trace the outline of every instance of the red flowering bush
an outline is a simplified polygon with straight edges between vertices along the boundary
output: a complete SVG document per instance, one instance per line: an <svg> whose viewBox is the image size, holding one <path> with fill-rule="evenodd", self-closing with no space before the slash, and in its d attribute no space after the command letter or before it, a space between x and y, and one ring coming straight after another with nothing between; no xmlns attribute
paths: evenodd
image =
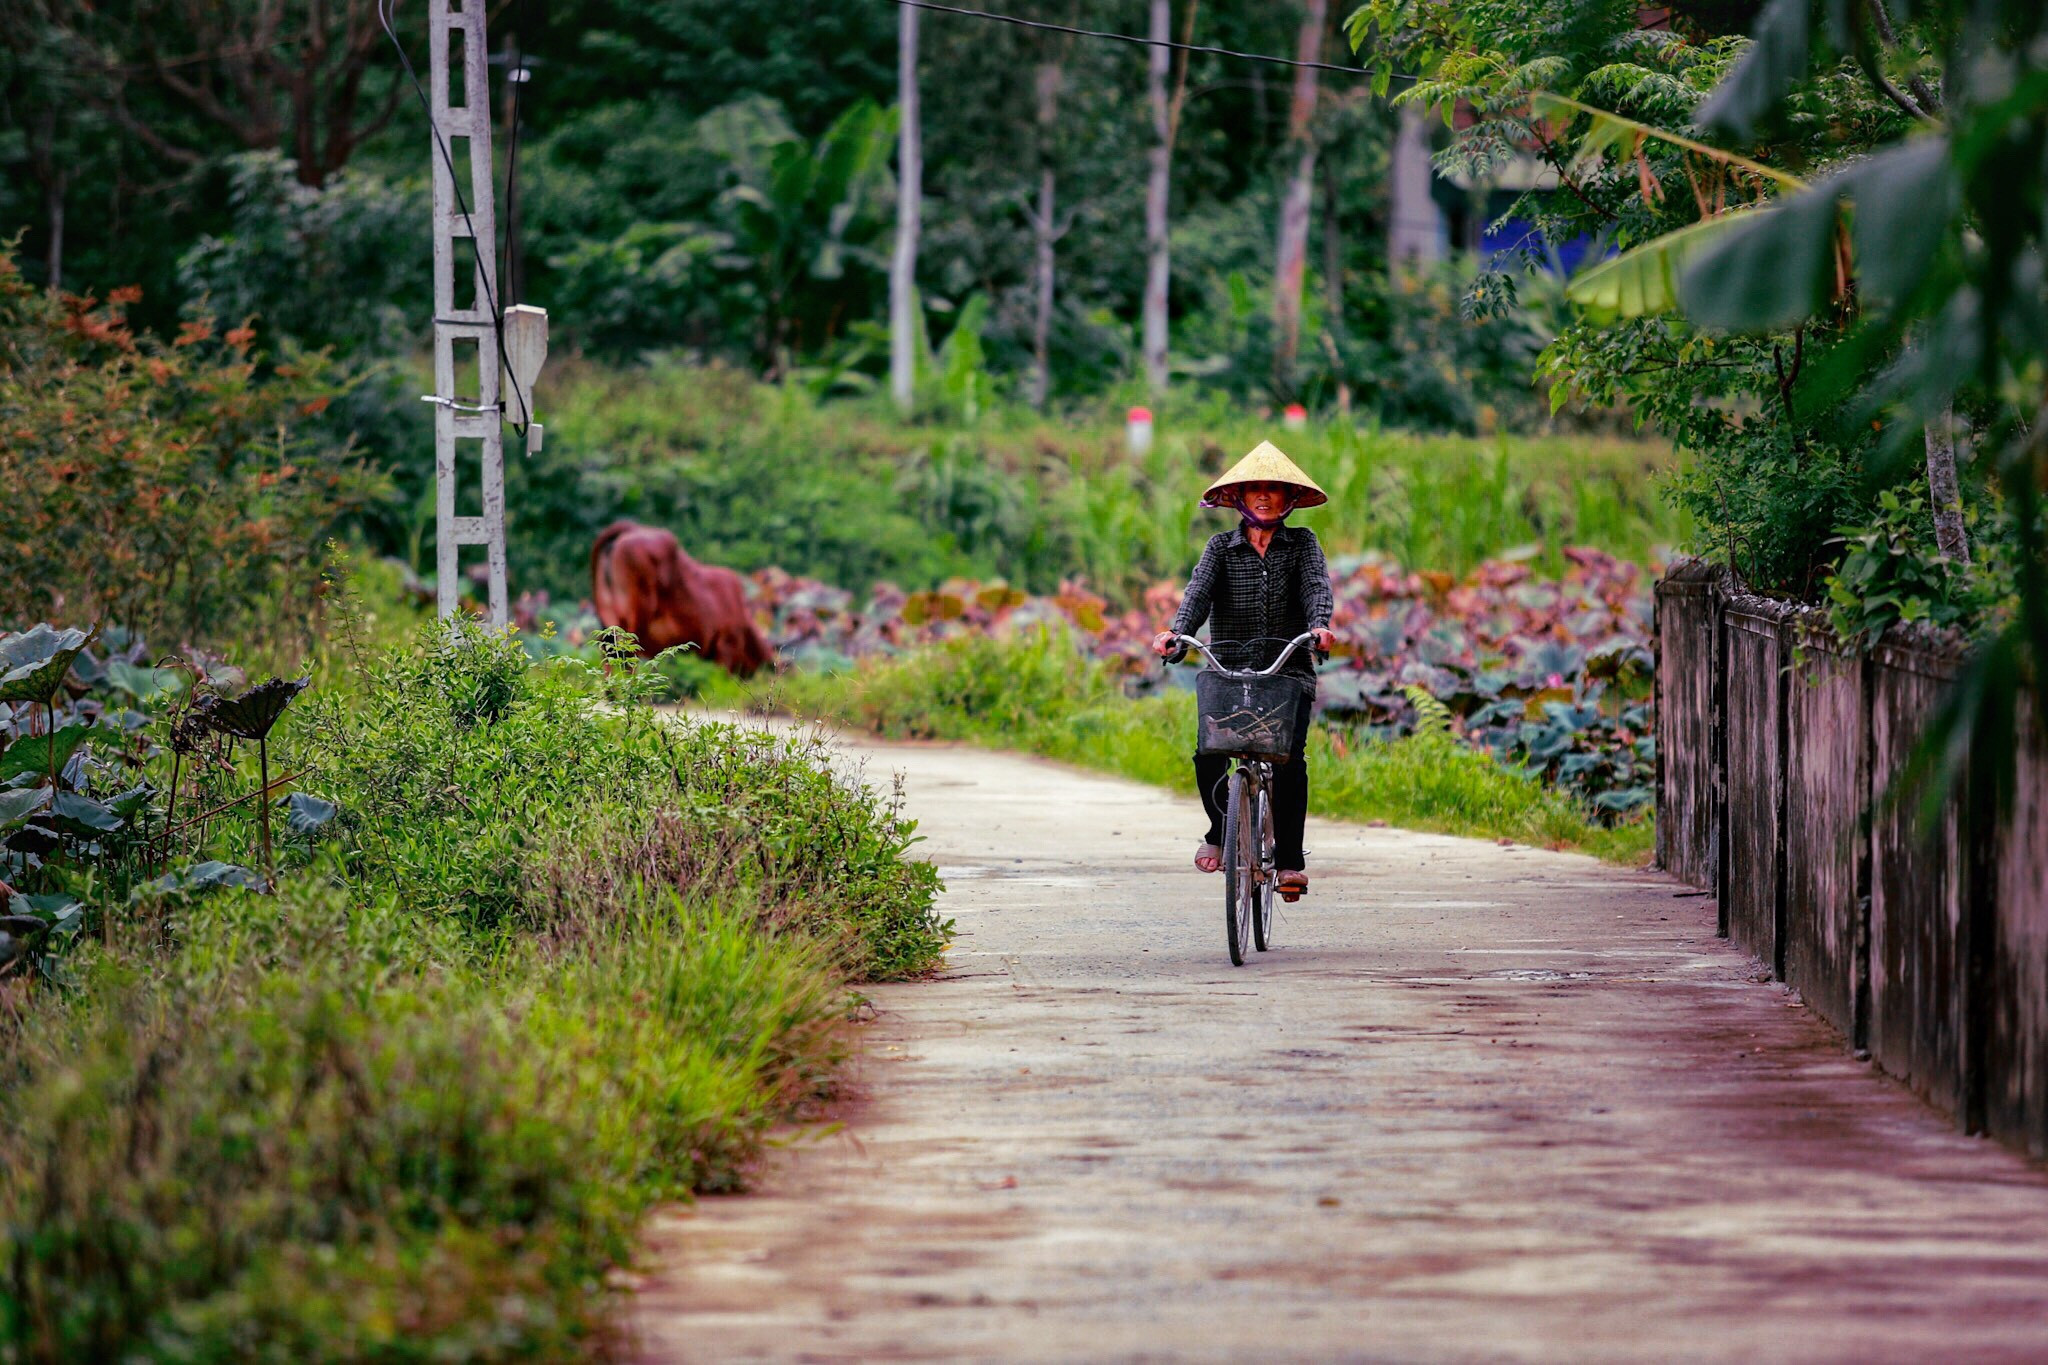
<svg viewBox="0 0 2048 1365"><path fill-rule="evenodd" d="M264 363L249 325L221 330L212 318L192 317L170 342L130 328L124 313L140 291L116 289L105 299L42 292L25 282L11 253L0 250L0 521L0 625L47 619L114 620L167 641L219 638L244 624L258 601L275 604L269 623L303 624L319 580L314 561L339 521L376 493L374 483L332 438L318 445L315 427L335 392L322 355L290 355L281 363Z"/></svg>

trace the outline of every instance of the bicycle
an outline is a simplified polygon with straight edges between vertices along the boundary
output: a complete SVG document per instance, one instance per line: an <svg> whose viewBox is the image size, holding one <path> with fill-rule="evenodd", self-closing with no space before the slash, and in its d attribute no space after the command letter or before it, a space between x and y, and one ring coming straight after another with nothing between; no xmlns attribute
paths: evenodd
<svg viewBox="0 0 2048 1365"><path fill-rule="evenodd" d="M1222 846L1226 933L1232 965L1243 966L1251 948L1268 952L1273 942L1273 901L1276 893L1291 904L1303 893L1279 891L1271 801L1274 763L1291 761L1300 698L1299 679L1280 671L1299 648L1315 640L1313 631L1292 639L1271 666L1258 670L1233 670L1223 665L1212 645L1179 633L1172 637L1179 648L1167 662L1179 662L1190 648L1202 650L1209 663L1196 677L1199 721L1198 753L1227 755L1233 759L1224 803L1225 823ZM1219 642L1238 644L1280 643L1276 641Z"/></svg>

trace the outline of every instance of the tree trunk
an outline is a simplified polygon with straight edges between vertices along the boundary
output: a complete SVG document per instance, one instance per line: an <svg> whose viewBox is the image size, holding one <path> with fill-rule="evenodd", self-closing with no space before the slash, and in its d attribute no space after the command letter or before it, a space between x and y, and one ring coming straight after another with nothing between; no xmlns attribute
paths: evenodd
<svg viewBox="0 0 2048 1365"><path fill-rule="evenodd" d="M44 193L48 231L45 261L46 269L46 287L52 290L61 289L64 249L67 173L59 170L44 186Z"/></svg>
<svg viewBox="0 0 2048 1365"><path fill-rule="evenodd" d="M1172 52L1164 45L1171 37L1171 0L1151 0L1149 35L1155 44L1149 50L1148 89L1155 142L1150 150L1146 203L1147 274L1143 302L1143 364L1148 392L1156 395L1165 391L1168 381L1170 255L1168 230L1173 129L1166 86Z"/></svg>
<svg viewBox="0 0 2048 1365"><path fill-rule="evenodd" d="M1390 198L1388 241L1389 278L1411 264L1430 264L1445 258L1443 215L1431 194L1433 178L1423 109L1410 105L1400 109L1398 132L1392 150L1388 179Z"/></svg>
<svg viewBox="0 0 2048 1365"><path fill-rule="evenodd" d="M1034 291L1036 298L1033 343L1033 366L1028 395L1031 406L1042 411L1050 396L1049 342L1055 296L1056 184L1052 139L1063 69L1056 62L1039 65L1036 76L1039 176L1037 206L1031 220L1034 230Z"/></svg>
<svg viewBox="0 0 2048 1365"><path fill-rule="evenodd" d="M1331 357L1336 382L1338 411L1348 419L1351 411L1351 392L1334 339L1343 332L1344 263L1339 219L1341 210L1341 189L1338 167L1331 163L1323 163L1321 179L1323 194L1323 270L1326 298L1324 340Z"/></svg>
<svg viewBox="0 0 2048 1365"><path fill-rule="evenodd" d="M58 151L58 131L56 109L45 109L36 121L35 136L30 140L31 167L43 190L43 204L48 234L45 255L45 287L52 290L61 289L68 171L60 162Z"/></svg>
<svg viewBox="0 0 2048 1365"><path fill-rule="evenodd" d="M1312 66L1295 68L1286 154L1293 164L1281 199L1273 313L1275 326L1274 383L1282 397L1291 396L1300 338L1301 309L1313 192L1316 150L1312 127L1318 93L1317 73ZM1307 0L1297 41L1296 58L1305 63L1319 62L1327 12L1327 0Z"/></svg>
<svg viewBox="0 0 2048 1365"><path fill-rule="evenodd" d="M891 392L898 409L907 413L913 404L918 326L916 313L915 280L921 220L921 132L918 81L918 9L899 5L899 128L897 229L890 278Z"/></svg>
<svg viewBox="0 0 2048 1365"><path fill-rule="evenodd" d="M1940 416L1925 426L1925 443L1929 491L1938 550L1943 558L1961 564L1969 563L1970 552L1956 466L1955 423L1952 407L1946 407Z"/></svg>

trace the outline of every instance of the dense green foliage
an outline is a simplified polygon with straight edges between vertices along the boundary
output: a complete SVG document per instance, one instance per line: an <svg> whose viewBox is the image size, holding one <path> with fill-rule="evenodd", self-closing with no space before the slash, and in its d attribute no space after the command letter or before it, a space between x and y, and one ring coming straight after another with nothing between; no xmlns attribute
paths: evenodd
<svg viewBox="0 0 2048 1365"><path fill-rule="evenodd" d="M911 832L892 810L837 782L804 744L666 721L637 703L646 681L626 659L601 672L568 657L533 665L515 643L470 626L386 648L371 617L346 600L308 700L286 712L272 739L320 801L285 805L277 890L212 870L252 847L247 806L178 837L172 873L155 878L170 742L163 715L125 726L113 709L87 733L88 752L143 797L109 805L142 846L111 831L45 841L38 866L8 873L70 894L59 959L40 979L0 969L0 1354L10 1359L583 1359L607 1345L605 1271L629 1257L636 1217L654 1201L738 1186L772 1125L813 1112L847 1049L845 980L926 971L943 948L931 867L902 860ZM151 670L98 659L93 687L132 705ZM206 780L248 788L247 755ZM183 689L150 683L151 707L177 706ZM24 893L14 912L47 907Z"/></svg>
<svg viewBox="0 0 2048 1365"><path fill-rule="evenodd" d="M575 0L492 12L493 45L532 59L519 97L520 173L504 292L552 308L559 342L618 360L677 346L763 374L818 367L853 386L873 381L885 364L878 326L893 213L896 8L882 4L791 20L778 6L705 0ZM198 6L155 0L108 8L69 0L24 0L0 24L0 237L22 231L32 271L81 293L139 282L145 319L162 327L202 297L310 345L338 343L352 361L388 357L396 338L426 339L424 117L367 0L277 9L245 0ZM1011 388L1030 361L1035 309L1031 209L1042 168L1056 175L1061 226L1050 350L1056 396L1095 395L1135 381L1146 154L1153 137L1144 50L928 12L922 17L925 189L919 283L926 327L936 343L971 316L997 385ZM1395 122L1359 81L1328 74L1310 132L1320 151L1297 389L1318 406L1351 398L1390 424L1471 430L1536 414L1527 362L1555 330L1554 296L1487 316L1458 315L1462 267L1418 279L1388 269L1385 170ZM1172 166L1174 366L1191 383L1241 398L1273 397L1271 290L1280 189L1288 172L1290 72L1199 54L1172 78L1181 99ZM1234 2L1174 7L1195 42L1275 54L1295 50L1301 8ZM1136 34L1146 26L1143 6L1086 0L1060 8L1024 2L1017 13ZM1037 119L1035 73L1050 65L1064 73L1055 119ZM510 87L492 71L500 174L509 158ZM424 69L424 14L397 9L398 34ZM1478 198L1445 188L1451 211L1476 222ZM1322 56L1343 61L1333 13Z"/></svg>
<svg viewBox="0 0 2048 1365"><path fill-rule="evenodd" d="M0 488L0 622L20 625L61 614L86 622L107 618L172 638L222 638L248 625L255 601L271 601L287 619L306 617L322 543L337 525L383 492L320 417L336 393L321 359L289 353L284 363L263 367L252 354L256 334L246 325L221 331L210 316L194 314L170 343L130 327L123 313L133 295L118 291L105 303L57 298L26 283L12 254L0 249Z"/></svg>
<svg viewBox="0 0 2048 1365"><path fill-rule="evenodd" d="M856 590L883 578L917 589L954 574L1003 578L1038 591L1077 577L1120 601L1161 578L1184 579L1207 536L1228 523L1194 506L1210 478L1271 431L1268 424L1223 404L1167 408L1159 441L1145 458L1126 455L1120 415L1098 411L1082 421L1046 422L1007 404L972 421L933 427L904 424L875 403L819 402L798 386L765 386L733 372L659 365L646 373L571 367L553 379L549 444L541 455L509 467L514 579L570 601L588 594L588 550L598 528L621 515L672 528L692 554L748 570L774 565ZM1329 490L1333 501L1307 518L1333 555L1381 548L1404 563L1461 574L1493 555L1533 546L1544 569L1561 569L1563 546L1592 543L1641 562L1684 537L1684 522L1657 495L1670 455L1656 444L1600 438L1433 438L1321 423L1286 438L1290 452Z"/></svg>
<svg viewBox="0 0 2048 1365"><path fill-rule="evenodd" d="M2009 774L2020 691L2048 658L2048 550L2041 451L2048 355L2041 260L2048 224L2048 11L2030 0L1849 5L1841 0L1770 0L1749 43L1721 39L1686 17L1648 33L1630 7L1586 5L1561 29L1534 23L1547 8L1517 1L1451 8L1372 0L1352 17L1353 39L1426 74L1406 98L1434 104L1463 99L1482 116L1460 132L1456 155L1476 163L1511 145L1539 144L1563 183L1528 199L1549 238L1597 229L1630 250L1572 286L1590 317L1558 338L1545 360L1560 389L1629 403L1697 456L1682 488L1708 547L1761 588L1830 599L1838 623L1862 637L1909 618L1965 625L1987 641L1938 734L1967 719L1985 770ZM2048 689L2034 687L2041 718L2048 719ZM1952 766L1965 746L1945 744Z"/></svg>
<svg viewBox="0 0 2048 1365"><path fill-rule="evenodd" d="M965 740L1025 750L1178 789L1188 788L1195 719L1193 692L1179 689L1136 700L1127 697L1116 672L1076 651L1063 634L1018 638L971 637L869 664L850 674L794 672L747 689L721 688L714 700L741 695L751 705L826 719L894 738ZM1646 819L1605 826L1576 801L1452 737L1446 720L1397 740L1378 740L1353 729L1319 726L1310 734L1311 813L1460 835L1505 838L1547 847L1585 851L1617 862L1639 863L1648 855L1652 830Z"/></svg>

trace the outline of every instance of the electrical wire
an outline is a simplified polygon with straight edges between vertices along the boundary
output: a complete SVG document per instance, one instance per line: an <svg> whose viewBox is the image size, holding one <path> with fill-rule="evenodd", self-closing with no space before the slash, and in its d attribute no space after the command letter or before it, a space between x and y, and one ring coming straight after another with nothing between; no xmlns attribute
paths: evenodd
<svg viewBox="0 0 2048 1365"><path fill-rule="evenodd" d="M1087 29L965 7L936 3L932 0L892 0L896 5L1001 23L1024 28L1108 40L1149 47L1161 47L1193 54L1203 54L1288 67L1330 72L1354 78L1372 78L1375 73L1363 68L1242 51L1213 46L1198 45L1102 30ZM1394 73L1392 80L1413 85L1418 77Z"/></svg>
<svg viewBox="0 0 2048 1365"><path fill-rule="evenodd" d="M441 154L458 206L474 247L476 242L474 222L453 161L452 152L433 113L431 101L393 25L392 10L395 0L376 0L375 8L380 25L392 44L426 115L435 143ZM505 347L502 314L488 272L479 271L477 276L491 315L502 377L509 382L519 402L520 419L514 427L523 435L530 420L530 407L515 378L504 363ZM449 402L452 407L461 405L437 395L437 400ZM489 247L495 253L495 240ZM502 398L499 411L503 415ZM472 99L475 92L467 92Z"/></svg>
<svg viewBox="0 0 2048 1365"><path fill-rule="evenodd" d="M512 15L513 44L507 55L507 79L513 86L511 103L504 201L506 205L505 245L500 265L500 279L510 306L517 306L522 297L518 255L515 243L518 230L517 171L521 129L520 114L524 85L530 80L530 69L518 45L525 40L525 0L514 0Z"/></svg>

